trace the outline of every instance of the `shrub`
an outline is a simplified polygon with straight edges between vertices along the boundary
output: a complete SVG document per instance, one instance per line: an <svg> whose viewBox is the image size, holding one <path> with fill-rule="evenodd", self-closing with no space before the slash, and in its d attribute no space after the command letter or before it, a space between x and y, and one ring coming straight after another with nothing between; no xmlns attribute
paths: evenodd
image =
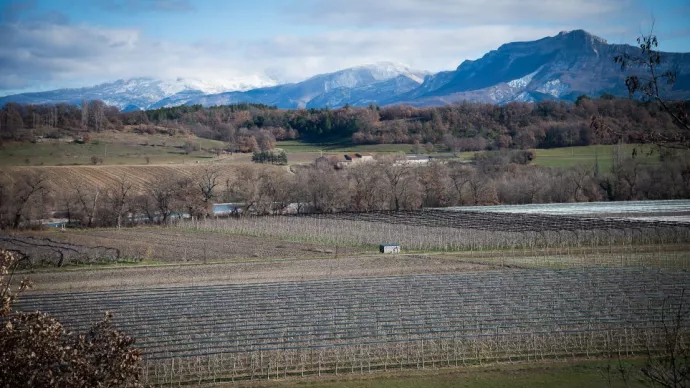
<svg viewBox="0 0 690 388"><path fill-rule="evenodd" d="M186 155L194 151L199 151L200 149L200 145L196 143L189 141L188 141L183 145L183 149Z"/></svg>
<svg viewBox="0 0 690 388"><path fill-rule="evenodd" d="M12 311L12 305L18 294L30 286L28 279L24 279L15 292L10 287L12 273L19 261L16 255L6 250L0 250L0 293L2 304L0 311L0 317L6 317L0 329L0 387L143 387L140 382L141 368L141 355L139 350L132 347L135 340L112 328L110 313L106 313L104 320L93 326L86 334L76 335L66 331L57 319L45 313L39 312L26 313Z"/></svg>
<svg viewBox="0 0 690 388"><path fill-rule="evenodd" d="M272 151L262 151L254 152L252 157L252 161L256 163L268 163L278 165L287 165L287 154L281 150L276 152Z"/></svg>

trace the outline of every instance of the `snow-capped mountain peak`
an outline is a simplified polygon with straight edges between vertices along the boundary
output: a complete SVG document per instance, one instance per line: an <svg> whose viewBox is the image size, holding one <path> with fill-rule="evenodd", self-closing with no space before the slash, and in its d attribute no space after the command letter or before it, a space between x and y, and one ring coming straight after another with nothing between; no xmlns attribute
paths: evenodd
<svg viewBox="0 0 690 388"><path fill-rule="evenodd" d="M384 62L386 61L354 67L353 69L360 69L368 71L372 76L372 77L378 81L384 81L403 75L420 83L423 81L424 76L428 75L429 73L424 71L416 70L405 64L394 62Z"/></svg>
<svg viewBox="0 0 690 388"><path fill-rule="evenodd" d="M0 101L11 101L30 104L37 104L67 102L74 104L80 104L82 100L102 100L107 104L123 109L144 109L157 107L159 101L167 100L168 105L178 105L186 103L192 96L196 97L200 94L210 94L234 91L243 91L255 88L275 85L275 81L263 76L256 75L224 80L206 80L186 78L166 79L156 79L149 77L140 77L128 79L121 79L108 83L104 83L91 87L72 89L62 89L46 92L28 93L3 97Z"/></svg>

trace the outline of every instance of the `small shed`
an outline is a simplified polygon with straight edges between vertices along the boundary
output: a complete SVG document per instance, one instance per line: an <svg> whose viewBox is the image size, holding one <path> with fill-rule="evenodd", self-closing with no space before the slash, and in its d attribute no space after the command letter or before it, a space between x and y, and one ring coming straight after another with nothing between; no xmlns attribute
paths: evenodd
<svg viewBox="0 0 690 388"><path fill-rule="evenodd" d="M396 254L401 252L400 245L398 244L381 244L379 248L380 252L381 253L385 253Z"/></svg>

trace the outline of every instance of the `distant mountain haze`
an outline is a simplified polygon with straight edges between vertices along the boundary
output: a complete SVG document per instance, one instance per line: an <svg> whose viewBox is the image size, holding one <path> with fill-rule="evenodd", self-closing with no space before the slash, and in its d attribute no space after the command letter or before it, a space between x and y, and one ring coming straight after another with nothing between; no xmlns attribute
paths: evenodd
<svg viewBox="0 0 690 388"><path fill-rule="evenodd" d="M57 103L61 102L78 103L83 99L90 100L98 99L124 110L133 110L196 104L207 106L241 103L259 103L286 109L355 106L406 104L416 106L435 106L467 101L502 104L514 101L538 101L548 99L574 100L580 95L598 96L605 93L626 96L625 75L614 61L616 55L639 52L638 48L627 45L608 44L606 40L582 30L574 30L534 41L507 43L477 59L464 61L454 70L433 74L398 63L384 62L345 69L331 73L318 75L297 83L274 85L270 79L256 78L222 85L194 80L178 79L170 82L148 78L137 78L78 89L63 89L45 92L17 94L0 98L0 104L15 102L26 104ZM676 84L663 92L670 99L690 99L690 53L663 53L663 67L676 69L679 74Z"/></svg>

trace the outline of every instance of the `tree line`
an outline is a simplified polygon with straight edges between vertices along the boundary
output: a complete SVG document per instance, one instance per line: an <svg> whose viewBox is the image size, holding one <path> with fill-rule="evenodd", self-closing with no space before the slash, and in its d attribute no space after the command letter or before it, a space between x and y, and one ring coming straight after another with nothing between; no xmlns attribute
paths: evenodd
<svg viewBox="0 0 690 388"><path fill-rule="evenodd" d="M222 169L230 167L213 164L205 165L195 178L168 176L148 183L145 189L135 191L132 177L122 175L113 186L105 188L78 183L68 189L56 190L38 169L0 175L0 228L16 228L36 225L38 220L53 217L65 218L86 227L103 226L124 226L143 223L166 223L182 216L201 217L212 216L212 203L237 203L243 214L279 214L290 209L294 212L321 212L395 210L412 210L427 207L575 202L690 198L690 158L687 153L662 149L659 163L649 163L643 160L641 151L619 145L614 147L612 168L602 169L597 163L566 168L553 168L529 165L535 154L525 151L500 151L478 154L471 163L432 161L424 165L412 165L396 156L382 156L370 162L353 163L351 167L339 168L327 158L319 158L313 164L292 166L289 170L268 165L234 165L232 178L223 178Z"/></svg>
<svg viewBox="0 0 690 388"><path fill-rule="evenodd" d="M45 105L23 105L8 103L0 111L0 139L30 139L36 136L60 137L82 131L122 130L126 126L148 133L161 130L180 131L233 144L236 151L247 152L270 149L273 141L300 138L306 140L348 139L359 144L397 143L442 144L453 151L544 148L588 145L592 144L639 143L645 142L651 133L683 141L687 136L660 103L616 98L609 94L596 99L581 95L575 103L563 101L543 101L534 103L512 102L504 105L464 102L450 106L423 108L402 106L355 108L282 110L259 104L240 104L205 108L200 105L171 107L145 111L123 112L100 101L85 102L80 106L67 104ZM690 111L690 103L684 103L681 108L686 116Z"/></svg>

